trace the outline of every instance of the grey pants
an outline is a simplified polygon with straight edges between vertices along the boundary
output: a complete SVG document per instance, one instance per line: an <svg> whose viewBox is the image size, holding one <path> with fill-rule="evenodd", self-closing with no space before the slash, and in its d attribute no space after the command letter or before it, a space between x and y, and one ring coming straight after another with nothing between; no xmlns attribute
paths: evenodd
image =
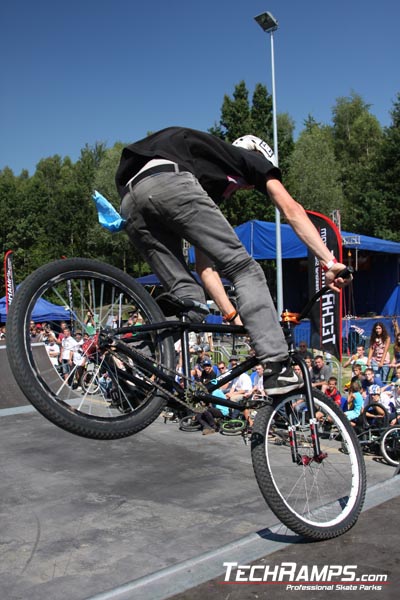
<svg viewBox="0 0 400 600"><path fill-rule="evenodd" d="M235 286L241 319L250 337L257 356L260 360L281 361L287 357L287 347L263 271L256 261L250 257L227 220L193 175L187 172L173 173L168 172L147 177L138 182L123 199L121 206L121 216L127 220L126 230L131 241L146 260L159 278L165 290L181 297L185 297L205 302L204 291L192 276L183 256L181 240L185 239L209 257L219 272L228 278Z"/></svg>

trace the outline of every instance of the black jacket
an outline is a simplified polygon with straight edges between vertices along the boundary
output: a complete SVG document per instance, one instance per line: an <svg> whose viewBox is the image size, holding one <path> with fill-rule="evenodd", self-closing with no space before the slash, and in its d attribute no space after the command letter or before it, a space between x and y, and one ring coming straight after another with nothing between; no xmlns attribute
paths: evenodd
<svg viewBox="0 0 400 600"><path fill-rule="evenodd" d="M250 187L254 187L266 195L266 178L271 175L275 178L280 179L280 170L260 154L234 146L210 134L191 129L178 127L171 127L162 130L124 148L116 175L116 186L122 199L127 192L126 184L151 158L164 158L177 163L195 175L201 185L212 199L217 203L230 196L236 189Z"/></svg>

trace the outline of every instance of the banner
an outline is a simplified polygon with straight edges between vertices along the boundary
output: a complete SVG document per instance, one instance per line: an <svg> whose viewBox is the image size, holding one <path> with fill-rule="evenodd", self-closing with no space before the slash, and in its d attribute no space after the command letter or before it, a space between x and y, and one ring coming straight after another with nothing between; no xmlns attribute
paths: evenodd
<svg viewBox="0 0 400 600"><path fill-rule="evenodd" d="M341 361L342 355L342 313L341 309L342 299L342 292L329 291L320 298L314 305L310 313L311 331L311 347L332 354ZM307 211L308 216L317 229L322 240L338 261L342 263L342 242L340 232L334 223L327 216L311 211ZM325 285L325 274L319 261L312 253L308 251L309 294L310 298Z"/></svg>
<svg viewBox="0 0 400 600"><path fill-rule="evenodd" d="M5 286L6 310L6 314L13 299L15 291L13 271L13 258L12 260L13 251L10 250L6 252L4 259L4 270L5 282Z"/></svg>

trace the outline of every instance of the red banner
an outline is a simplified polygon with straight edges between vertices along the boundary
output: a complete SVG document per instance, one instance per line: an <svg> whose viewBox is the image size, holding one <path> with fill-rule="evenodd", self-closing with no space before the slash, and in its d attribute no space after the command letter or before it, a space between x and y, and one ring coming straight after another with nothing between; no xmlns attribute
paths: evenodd
<svg viewBox="0 0 400 600"><path fill-rule="evenodd" d="M310 313L311 329L311 347L331 354L341 360L342 356L342 313L341 309L342 299L342 292L329 291L316 302ZM318 231L322 240L339 262L342 262L342 242L340 232L334 223L327 216L311 211L306 212ZM325 274L318 259L313 254L308 252L309 292L310 297L319 291L325 284Z"/></svg>
<svg viewBox="0 0 400 600"><path fill-rule="evenodd" d="M13 251L10 250L6 252L4 259L4 266L5 288L6 309L6 313L8 313L9 306L10 306L14 296L15 290L13 272L13 261L12 259Z"/></svg>

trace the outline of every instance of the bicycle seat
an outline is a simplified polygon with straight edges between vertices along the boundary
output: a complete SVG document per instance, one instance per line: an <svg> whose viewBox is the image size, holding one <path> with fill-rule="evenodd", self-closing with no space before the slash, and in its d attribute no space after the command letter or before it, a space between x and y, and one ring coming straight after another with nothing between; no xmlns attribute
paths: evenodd
<svg viewBox="0 0 400 600"><path fill-rule="evenodd" d="M171 316L179 316L191 311L193 311L199 314L204 315L209 314L209 309L207 305L192 299L186 298L180 298L172 294L167 293L163 293L156 298L156 301L166 317Z"/></svg>

